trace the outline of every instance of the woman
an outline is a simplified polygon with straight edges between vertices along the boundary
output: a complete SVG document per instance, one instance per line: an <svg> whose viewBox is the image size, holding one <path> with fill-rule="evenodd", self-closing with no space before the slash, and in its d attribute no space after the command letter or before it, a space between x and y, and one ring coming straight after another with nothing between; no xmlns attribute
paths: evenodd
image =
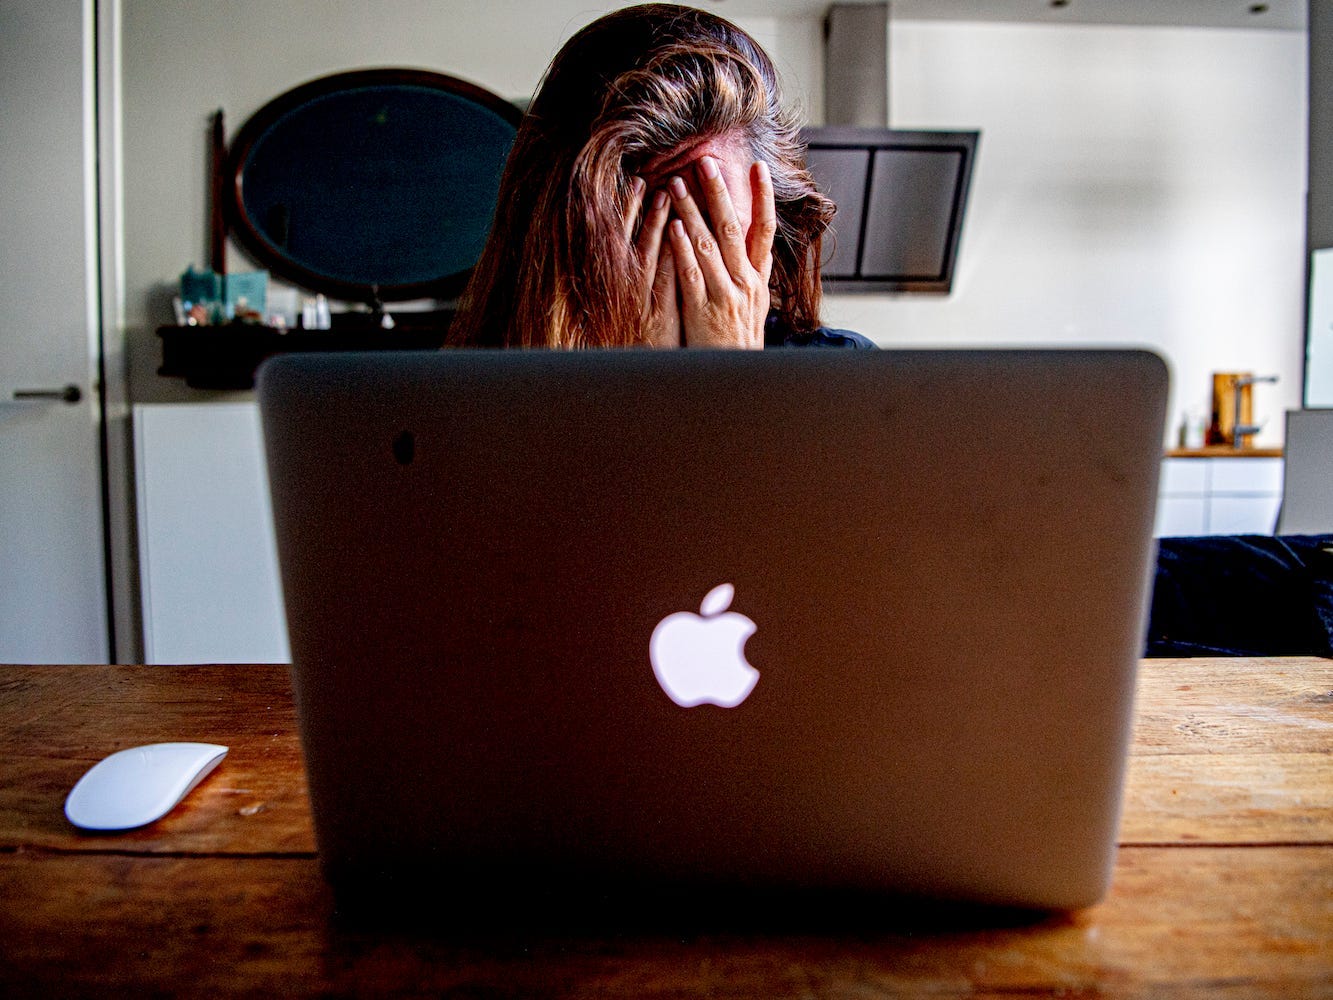
<svg viewBox="0 0 1333 1000"><path fill-rule="evenodd" d="M667 4L648 4L611 13L580 31L558 52L521 126L502 179L495 224L450 332L452 345L512 347L687 346L763 347L765 343L873 347L860 335L820 327L819 253L834 205L814 188L794 120L782 109L775 68L756 42L729 22L700 10Z"/></svg>

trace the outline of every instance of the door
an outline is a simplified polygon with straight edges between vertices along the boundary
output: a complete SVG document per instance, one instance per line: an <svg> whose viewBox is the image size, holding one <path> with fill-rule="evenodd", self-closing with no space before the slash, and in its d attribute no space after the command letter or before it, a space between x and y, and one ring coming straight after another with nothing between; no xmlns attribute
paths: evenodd
<svg viewBox="0 0 1333 1000"><path fill-rule="evenodd" d="M0 238L0 662L107 662L109 652L101 475L101 410L98 400L98 329L94 69L94 9L92 0L0 0Z"/></svg>

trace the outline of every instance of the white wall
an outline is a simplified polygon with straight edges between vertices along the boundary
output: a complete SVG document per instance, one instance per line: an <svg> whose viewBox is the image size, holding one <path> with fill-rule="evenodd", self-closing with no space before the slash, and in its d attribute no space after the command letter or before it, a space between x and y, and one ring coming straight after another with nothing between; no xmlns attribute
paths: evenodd
<svg viewBox="0 0 1333 1000"><path fill-rule="evenodd" d="M890 28L891 120L896 127L978 127L983 132L954 290L949 298L887 295L829 297L827 320L865 332L884 345L1145 344L1165 355L1174 373L1173 424L1184 410L1207 411L1213 371L1246 370L1282 376L1278 386L1256 386L1257 415L1268 424L1258 443L1280 442L1283 410L1299 405L1304 332L1305 40L1301 33L1195 29L895 22Z"/></svg>
<svg viewBox="0 0 1333 1000"><path fill-rule="evenodd" d="M864 332L886 345L1132 343L1153 345L1169 359L1177 382L1173 411L1205 408L1214 369L1279 373L1281 384L1256 387L1258 414L1270 423L1262 443L1280 437L1282 409L1299 404L1303 334L1306 60L1304 35L1291 32L894 21L891 30L891 118L898 127L979 127L983 134L954 293L950 297L830 296L826 319ZM551 56L573 31L617 3L511 0L324 0L300 3L124 0L124 151L127 339L134 401L200 398L175 380L158 378L155 324L166 321L170 286L187 263L204 261L207 245L207 134L210 113L224 107L231 132L269 98L305 80L334 71L377 65L423 66L465 77L511 98L530 94ZM822 116L822 56L818 18L737 17L779 61L791 95L817 124Z"/></svg>
<svg viewBox="0 0 1333 1000"><path fill-rule="evenodd" d="M1311 249L1333 247L1333 5L1323 0L1311 0L1308 13L1308 43L1310 116L1309 169L1310 184L1309 245Z"/></svg>
<svg viewBox="0 0 1333 1000"><path fill-rule="evenodd" d="M1333 408L1333 4L1312 1L1309 12L1309 128L1308 171L1310 191L1307 238L1310 251L1321 251L1317 266L1312 260L1305 403L1309 407Z"/></svg>

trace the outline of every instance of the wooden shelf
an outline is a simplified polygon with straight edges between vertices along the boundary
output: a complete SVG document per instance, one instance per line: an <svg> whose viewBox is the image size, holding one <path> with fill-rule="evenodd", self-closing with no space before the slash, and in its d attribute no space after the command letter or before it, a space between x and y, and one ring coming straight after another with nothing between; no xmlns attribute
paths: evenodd
<svg viewBox="0 0 1333 1000"><path fill-rule="evenodd" d="M443 345L450 316L444 313L429 313L419 322L410 325L401 318L393 329L384 329L372 322L372 317L358 315L350 321L340 322L338 317L332 330L284 330L253 324L236 323L219 326L162 326L156 331L162 342L162 364L157 371L160 376L183 378L191 388L218 390L252 390L255 372L266 358L284 353L438 349Z"/></svg>

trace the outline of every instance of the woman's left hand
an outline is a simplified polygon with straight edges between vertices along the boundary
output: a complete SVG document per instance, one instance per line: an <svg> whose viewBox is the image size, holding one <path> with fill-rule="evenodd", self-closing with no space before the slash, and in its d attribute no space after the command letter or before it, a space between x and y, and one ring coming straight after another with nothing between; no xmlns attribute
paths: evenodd
<svg viewBox="0 0 1333 1000"><path fill-rule="evenodd" d="M769 284L772 268L772 246L776 228L776 213L771 179L766 165L760 161L751 166L752 217L748 235L738 215L716 160L706 155L697 164L697 177L713 224L711 228L681 178L674 178L667 184L676 218L668 225L671 255L674 259L684 344L693 347L763 348L764 328L770 304Z"/></svg>

